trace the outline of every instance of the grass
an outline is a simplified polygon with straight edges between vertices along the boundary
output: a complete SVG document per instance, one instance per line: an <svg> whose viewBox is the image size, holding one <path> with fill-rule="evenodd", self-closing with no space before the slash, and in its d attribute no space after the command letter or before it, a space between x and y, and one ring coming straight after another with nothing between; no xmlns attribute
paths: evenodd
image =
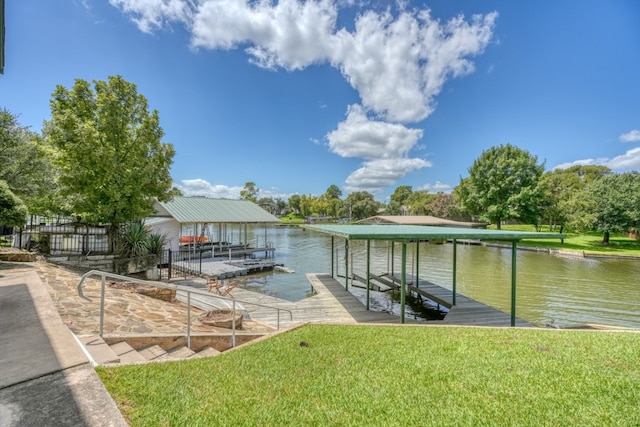
<svg viewBox="0 0 640 427"><path fill-rule="evenodd" d="M640 335L632 332L613 332L427 327L308 325L215 357L170 363L97 368L98 373L131 426L207 426L211 425L310 426L414 426L418 425L445 426L506 425L513 426L569 425L593 426L640 425ZM308 347L299 346L301 341L308 343Z"/></svg>
<svg viewBox="0 0 640 427"><path fill-rule="evenodd" d="M304 216L299 214L290 213L280 218L280 222L285 223L300 224L305 222L305 218Z"/></svg>
<svg viewBox="0 0 640 427"><path fill-rule="evenodd" d="M550 239L522 240L518 246L538 247L565 251L582 252L586 254L596 254L626 256L640 256L640 241L630 238L625 235L611 234L609 245L602 245L603 233L585 233L581 234L569 233L563 233L567 236L563 243L557 239ZM503 225L501 229L506 230L533 232L536 231L534 227L530 225ZM544 226L541 231L545 232L549 232L549 226ZM488 228L495 229L495 225ZM552 230L554 233L558 230Z"/></svg>

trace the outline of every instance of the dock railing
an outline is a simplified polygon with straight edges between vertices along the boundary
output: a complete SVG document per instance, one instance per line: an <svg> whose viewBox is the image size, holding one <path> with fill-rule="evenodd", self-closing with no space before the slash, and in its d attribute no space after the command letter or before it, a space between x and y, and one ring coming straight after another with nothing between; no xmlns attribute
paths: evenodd
<svg viewBox="0 0 640 427"><path fill-rule="evenodd" d="M170 284L140 279L97 270L91 270L82 276L77 286L78 294L81 298L91 302L92 299L84 295L82 286L86 278L93 276L99 276L101 279L100 322L99 329L99 334L102 338L104 334L105 298L107 277L118 280L143 284L162 289L167 289L184 292L187 296L187 329L186 333L187 347L191 348L191 295L195 294L226 301L231 302L232 318L232 347L236 347L236 313L239 305L245 304L275 310L277 311L277 330L280 330L280 311L288 312L292 322L292 314L291 310L251 302L241 301L229 297L219 296L207 291L186 286Z"/></svg>

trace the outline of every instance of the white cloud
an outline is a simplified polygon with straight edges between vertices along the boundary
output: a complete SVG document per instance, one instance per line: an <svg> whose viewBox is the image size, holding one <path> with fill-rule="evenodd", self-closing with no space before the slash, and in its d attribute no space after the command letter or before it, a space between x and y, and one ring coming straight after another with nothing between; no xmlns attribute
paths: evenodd
<svg viewBox="0 0 640 427"><path fill-rule="evenodd" d="M371 120L367 117L362 107L358 105L352 105L348 107L346 120L340 123L337 129L327 134L330 150L343 157L360 157L366 159L386 159L406 156L410 149L414 147L423 134L422 129L410 129L403 125Z"/></svg>
<svg viewBox="0 0 640 427"><path fill-rule="evenodd" d="M627 133L620 135L619 139L623 142L640 142L640 130L636 129L634 129Z"/></svg>
<svg viewBox="0 0 640 427"><path fill-rule="evenodd" d="M585 159L578 160L557 165L554 169L566 169L572 166L579 165L597 165L606 166L615 171L619 171L621 172L640 169L640 147L638 147L627 151L621 155L611 158Z"/></svg>
<svg viewBox="0 0 640 427"><path fill-rule="evenodd" d="M450 193L453 189L452 185L441 183L440 181L436 181L436 182L437 183L433 184L428 183L422 186L417 189L418 190L426 191L430 193L437 193L441 192L446 193Z"/></svg>
<svg viewBox="0 0 640 427"><path fill-rule="evenodd" d="M192 29L192 46L213 49L231 49L246 43L250 45L246 50L256 64L266 68L280 67L291 70L301 69L313 63L327 61L331 46L326 42L333 32L337 17L337 8L330 0L300 2L295 0L282 0L275 4L267 1L254 2L250 3L244 0L208 0L200 4L194 17Z"/></svg>
<svg viewBox="0 0 640 427"><path fill-rule="evenodd" d="M373 194L381 192L384 188L392 185L399 179L411 172L422 168L431 166L430 162L416 158L412 159L400 158L395 159L382 159L367 161L363 162L363 166L350 174L345 183L345 190L349 193L360 191L367 191Z"/></svg>
<svg viewBox="0 0 640 427"><path fill-rule="evenodd" d="M121 9L126 13L132 15L132 19L136 24L140 30L146 33L150 33L157 29L161 29L170 22L174 21L183 23L188 26L193 15L193 2L188 0L109 0L110 4Z"/></svg>
<svg viewBox="0 0 640 427"><path fill-rule="evenodd" d="M240 191L244 188L239 186L231 187L224 185L214 185L202 179L193 179L191 180L182 180L180 185L176 183L176 187L180 189L185 196L203 196L213 198L240 199Z"/></svg>
<svg viewBox="0 0 640 427"><path fill-rule="evenodd" d="M415 122L425 118L434 110L434 99L448 79L472 72L474 67L469 58L482 52L491 40L497 14L475 15L468 22L460 15L444 23L431 17L429 10L404 11L395 16L388 11L381 13L367 10L356 18L354 32L342 28L336 31L339 5L331 0L312 0L304 2L292 0L250 2L242 0L110 0L111 4L129 14L142 31L148 32L161 28L170 22L181 22L192 34L192 46L210 49L232 49L245 46L252 62L262 67L298 70L315 63L327 62L341 71L349 83L358 91L364 107L392 121Z"/></svg>
<svg viewBox="0 0 640 427"><path fill-rule="evenodd" d="M365 107L392 121L409 122L419 121L431 114L434 108L434 99L441 91L447 79L472 72L474 68L468 57L482 53L492 36L497 13L492 13L485 16L474 16L471 22L467 22L460 16L443 23L432 18L427 9L412 13L405 12L394 18L389 12L381 14L369 11L357 18L354 33L342 29L337 33L332 63L359 93Z"/></svg>
<svg viewBox="0 0 640 427"><path fill-rule="evenodd" d="M244 188L244 186L238 186L232 187L218 184L214 185L203 179L194 179L190 180L182 180L180 184L173 184L182 191L185 196L202 196L211 198L234 199L241 199L240 193ZM257 198L265 198L282 199L286 200L292 195L279 192L277 189L272 188L267 190L259 189Z"/></svg>
<svg viewBox="0 0 640 427"><path fill-rule="evenodd" d="M411 171L430 166L426 160L407 158L408 153L422 136L422 130L408 128L401 123L419 122L429 116L435 108L435 98L441 91L447 80L473 72L474 66L470 58L483 52L492 39L497 13L474 16L467 20L461 15L444 22L433 18L428 9L407 10L402 0L396 4L398 13L365 10L355 18L353 30L337 27L339 8L354 2L335 0L257 0L108 0L130 16L142 31L150 32L175 22L180 23L191 32L191 47L224 50L244 48L252 63L270 69L301 70L313 64L327 63L339 70L361 98L360 105L349 106L347 119L340 123L337 129L327 135L331 151L343 157L360 157L366 161L346 179L348 188L377 190L394 184L394 180ZM370 120L368 114L377 120Z"/></svg>
<svg viewBox="0 0 640 427"><path fill-rule="evenodd" d="M613 170L623 171L636 170L640 169L640 147L638 147L633 149L629 150L625 153L619 156L617 156L609 160L605 165L609 167Z"/></svg>
<svg viewBox="0 0 640 427"><path fill-rule="evenodd" d="M339 124L337 129L327 134L327 138L330 150L342 157L351 157L362 158L366 160L359 169L351 173L346 180L346 188L348 192L360 191L379 192L385 187L393 185L396 180L413 171L431 166L430 162L417 158L408 158L409 151L414 147L423 134L422 130L408 128L404 125L370 120L361 106L357 105L350 105L347 111L347 118Z"/></svg>

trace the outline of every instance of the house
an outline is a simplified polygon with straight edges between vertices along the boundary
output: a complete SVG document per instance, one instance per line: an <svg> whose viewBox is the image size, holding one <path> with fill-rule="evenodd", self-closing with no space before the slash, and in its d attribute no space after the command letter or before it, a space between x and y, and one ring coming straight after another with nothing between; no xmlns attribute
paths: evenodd
<svg viewBox="0 0 640 427"><path fill-rule="evenodd" d="M177 251L184 247L208 245L213 248L231 245L248 245L248 234L247 229L249 225L263 225L265 229L265 244L267 224L279 223L279 219L256 204L246 200L216 199L201 197L191 197L175 196L172 200L165 202L155 201L153 205L155 213L146 219L145 223L150 229L152 233L163 235L165 239L165 249Z"/></svg>

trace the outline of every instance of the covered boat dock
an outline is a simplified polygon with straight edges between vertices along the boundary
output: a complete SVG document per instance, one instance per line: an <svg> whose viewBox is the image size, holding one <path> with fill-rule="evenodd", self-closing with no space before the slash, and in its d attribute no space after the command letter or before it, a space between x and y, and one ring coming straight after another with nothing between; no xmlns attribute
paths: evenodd
<svg viewBox="0 0 640 427"><path fill-rule="evenodd" d="M516 315L517 243L524 239L560 239L565 236L558 233L526 232L448 227L418 226L410 225L306 225L305 228L330 235L333 249L336 237L344 240L345 262L345 289L349 288L349 279L353 276L349 272L349 242L353 240L363 240L367 242L366 251L366 291L367 309L369 309L370 278L372 277L370 269L370 244L372 240L386 241L401 244L402 255L400 273L400 285L401 323L405 323L405 313L406 293L408 288L407 259L407 245L416 244L417 253L419 241L450 241L453 245L451 308L456 306L457 245L459 241L477 240L482 241L494 241L511 243L511 298L510 325L515 327L517 322ZM422 281L419 276L419 265L416 265L416 273L411 282L418 284ZM331 261L331 276L335 278L334 265L334 255L332 250Z"/></svg>

